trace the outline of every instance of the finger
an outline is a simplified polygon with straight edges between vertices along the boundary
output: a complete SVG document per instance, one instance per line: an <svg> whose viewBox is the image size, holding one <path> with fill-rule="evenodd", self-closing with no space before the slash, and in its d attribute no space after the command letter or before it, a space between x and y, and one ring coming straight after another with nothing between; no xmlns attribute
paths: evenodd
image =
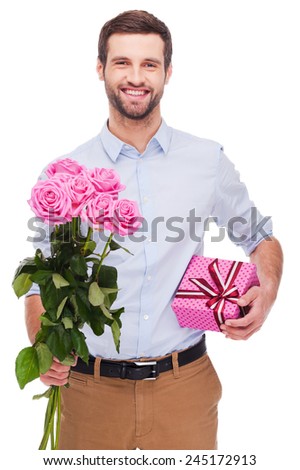
<svg viewBox="0 0 300 470"><path fill-rule="evenodd" d="M70 368L70 366L67 366L60 363L58 359L54 357L53 360L53 362L51 366L51 369L58 372L69 372Z"/></svg>
<svg viewBox="0 0 300 470"><path fill-rule="evenodd" d="M257 327L252 329L245 331L247 330L235 330L232 332L226 332L225 337L234 340L247 340L254 334L260 330L260 327Z"/></svg>
<svg viewBox="0 0 300 470"><path fill-rule="evenodd" d="M245 316L237 319L226 320L224 325L225 327L226 330L228 328L226 327L239 328L245 328L252 324L255 320L255 317L249 312L250 313Z"/></svg>
<svg viewBox="0 0 300 470"><path fill-rule="evenodd" d="M42 375L41 374L40 379L46 386L56 385L57 386L63 386L67 384L68 382L68 378L62 379L60 379L52 377L46 375Z"/></svg>
<svg viewBox="0 0 300 470"><path fill-rule="evenodd" d="M69 375L69 371L59 372L52 370L54 369L49 369L45 374L41 374L41 376L58 379L59 380L63 380L68 379Z"/></svg>
<svg viewBox="0 0 300 470"><path fill-rule="evenodd" d="M69 370L67 371L57 371L51 368L45 374L41 374L40 377L41 381L47 385L60 385L58 386L64 385L68 383L69 375Z"/></svg>
<svg viewBox="0 0 300 470"><path fill-rule="evenodd" d="M259 289L257 286L253 286L255 287L250 288L247 292L238 299L237 304L242 307L249 305L256 299L259 293Z"/></svg>
<svg viewBox="0 0 300 470"><path fill-rule="evenodd" d="M74 364L73 362L72 367L77 365L78 357L78 356L73 353L71 353L74 358ZM53 358L53 360L55 363L63 365L65 367L69 367L71 366L66 366L62 364L61 363L58 358L57 359L54 355Z"/></svg>
<svg viewBox="0 0 300 470"><path fill-rule="evenodd" d="M245 337L249 335L249 333L253 332L261 328L262 324L259 314L259 310L253 307L253 314L248 314L248 318L245 317L240 319L232 320L228 320L228 324L225 324L222 332L226 335L237 335L240 337Z"/></svg>
<svg viewBox="0 0 300 470"><path fill-rule="evenodd" d="M68 376L70 372L70 368L69 366L68 370L56 370L51 367L44 375L48 375L52 377L63 378Z"/></svg>
<svg viewBox="0 0 300 470"><path fill-rule="evenodd" d="M74 364L73 362L72 367L75 367L77 364L78 360L78 356L74 355Z"/></svg>

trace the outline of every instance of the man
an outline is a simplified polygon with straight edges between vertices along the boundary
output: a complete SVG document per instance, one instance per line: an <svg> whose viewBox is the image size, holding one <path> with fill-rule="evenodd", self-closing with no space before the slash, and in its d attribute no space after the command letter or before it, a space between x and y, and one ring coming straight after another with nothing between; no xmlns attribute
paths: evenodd
<svg viewBox="0 0 300 470"><path fill-rule="evenodd" d="M115 167L126 187L124 197L137 200L146 222L143 233L124 240L124 244L135 256L130 256L122 250L111 253L107 262L117 266L120 291L116 304L124 307L120 354L115 351L110 330L98 339L88 327L84 328L91 357L89 368L79 361L72 370L54 360L51 369L40 378L47 385L63 385L70 381L71 387L63 390L62 421L60 449L215 449L217 445L217 408L221 393L221 384L206 352L204 332L180 327L170 306L177 287L192 255L203 253L204 220L211 216L215 217L219 225L227 226L234 217L243 217L243 224L235 224L232 236L256 264L261 286L251 288L238 302L240 306L250 306L250 311L244 318L225 322L221 329L228 338L247 339L261 328L276 297L282 271L282 253L279 243L272 235L270 220L263 224L263 217L257 212L253 223L253 208L246 189L219 144L192 136L168 127L161 117L160 100L172 73L171 59L172 49L171 36L166 25L149 13L142 11L128 11L106 23L100 32L97 71L100 80L104 82L109 104L109 118L99 135L68 155L89 167ZM32 289L26 300L26 318L29 335L33 342L40 324L39 316L44 311L37 290Z"/></svg>

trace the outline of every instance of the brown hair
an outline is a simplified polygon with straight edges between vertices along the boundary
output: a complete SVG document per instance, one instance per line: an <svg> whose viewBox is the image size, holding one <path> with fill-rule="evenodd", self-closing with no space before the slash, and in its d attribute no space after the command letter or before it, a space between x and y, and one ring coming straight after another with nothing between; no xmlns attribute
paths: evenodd
<svg viewBox="0 0 300 470"><path fill-rule="evenodd" d="M104 68L107 60L107 45L109 37L115 33L146 34L152 33L157 34L161 37L164 42L164 63L165 71L167 70L171 62L172 52L172 41L170 31L164 23L153 15L143 10L130 10L122 13L105 23L101 30L98 45L98 57Z"/></svg>

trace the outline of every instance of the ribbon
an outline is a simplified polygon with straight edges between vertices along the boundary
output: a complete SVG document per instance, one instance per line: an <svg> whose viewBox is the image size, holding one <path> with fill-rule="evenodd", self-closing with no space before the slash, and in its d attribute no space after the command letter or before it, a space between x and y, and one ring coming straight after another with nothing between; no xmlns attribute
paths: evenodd
<svg viewBox="0 0 300 470"><path fill-rule="evenodd" d="M213 310L216 321L219 327L225 320L224 318L225 302L228 301L232 303L237 303L239 296L238 288L233 284L243 263L238 261L232 262L225 281L223 279L220 272L218 264L218 259L216 258L208 267L209 273L217 288L211 286L204 278L190 278L188 279L200 289L198 291L186 290L178 290L175 297L182 298L191 298L208 299L206 305Z"/></svg>

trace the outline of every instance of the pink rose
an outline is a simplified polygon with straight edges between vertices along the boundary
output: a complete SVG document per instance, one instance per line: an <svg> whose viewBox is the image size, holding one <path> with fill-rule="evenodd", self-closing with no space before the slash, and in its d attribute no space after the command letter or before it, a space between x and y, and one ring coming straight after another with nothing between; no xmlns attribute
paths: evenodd
<svg viewBox="0 0 300 470"><path fill-rule="evenodd" d="M72 221L71 208L71 200L65 190L64 183L57 178L49 180L38 181L31 191L31 198L28 202L30 206L36 215L45 221L50 225L57 225Z"/></svg>
<svg viewBox="0 0 300 470"><path fill-rule="evenodd" d="M74 176L81 174L86 172L86 168L84 165L80 165L77 161L74 160L69 158L65 158L52 163L49 165L45 173L50 178L58 174L64 173L67 174Z"/></svg>
<svg viewBox="0 0 300 470"><path fill-rule="evenodd" d="M77 217L81 212L91 198L95 192L94 187L85 174L79 174L66 180L65 185L66 191L69 196L71 200L72 206L72 216Z"/></svg>
<svg viewBox="0 0 300 470"><path fill-rule="evenodd" d="M90 180L94 186L97 192L103 192L107 193L112 194L115 199L118 197L119 192L125 189L125 185L121 184L119 176L114 169L100 168L96 168L88 171L88 176Z"/></svg>
<svg viewBox="0 0 300 470"><path fill-rule="evenodd" d="M103 229L105 221L109 216L110 208L114 201L113 196L110 194L104 193L100 193L88 202L87 206L86 211L81 214L82 220L88 220L89 225L93 226L99 229Z"/></svg>
<svg viewBox="0 0 300 470"><path fill-rule="evenodd" d="M109 215L109 219L105 223L105 227L113 233L117 233L123 236L133 234L142 224L142 217L139 211L137 203L133 201L126 199L119 200L114 200L113 204L110 206Z"/></svg>

